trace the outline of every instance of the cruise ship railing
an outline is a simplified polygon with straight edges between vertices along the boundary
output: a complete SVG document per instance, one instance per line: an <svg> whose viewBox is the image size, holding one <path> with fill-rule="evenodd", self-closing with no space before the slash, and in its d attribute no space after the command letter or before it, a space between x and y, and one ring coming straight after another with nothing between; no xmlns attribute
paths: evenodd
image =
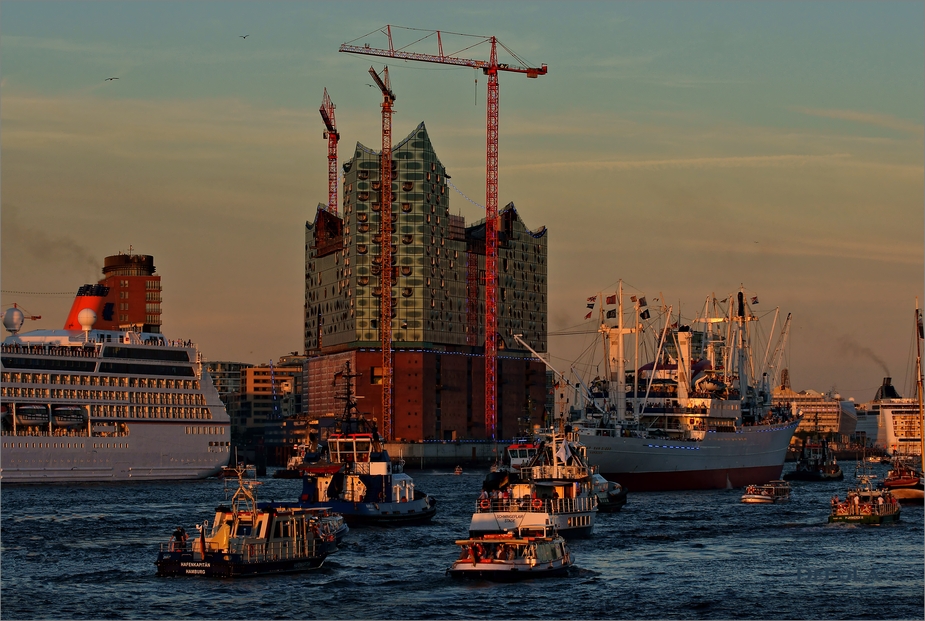
<svg viewBox="0 0 925 621"><path fill-rule="evenodd" d="M481 499L476 502L476 513L512 512L547 513L551 514L585 512L597 510L597 498L592 496L579 498L533 498L527 497L519 499L512 498L508 499Z"/></svg>

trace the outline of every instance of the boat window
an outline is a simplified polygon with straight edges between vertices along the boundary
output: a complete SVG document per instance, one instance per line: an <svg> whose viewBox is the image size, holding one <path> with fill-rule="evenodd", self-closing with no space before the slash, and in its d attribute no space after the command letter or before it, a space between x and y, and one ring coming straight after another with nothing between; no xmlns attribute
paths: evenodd
<svg viewBox="0 0 925 621"><path fill-rule="evenodd" d="M252 524L238 523L236 531L235 536L240 537L250 536L252 529Z"/></svg>

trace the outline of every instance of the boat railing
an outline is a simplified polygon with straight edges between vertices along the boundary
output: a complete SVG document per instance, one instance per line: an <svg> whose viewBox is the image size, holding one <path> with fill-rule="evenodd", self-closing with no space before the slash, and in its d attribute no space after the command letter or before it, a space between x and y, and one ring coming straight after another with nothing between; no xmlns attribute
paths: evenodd
<svg viewBox="0 0 925 621"><path fill-rule="evenodd" d="M481 499L476 502L476 513L513 512L546 513L551 514L585 512L597 510L597 498L592 496L579 498L535 498L529 497L519 498L509 498Z"/></svg>
<svg viewBox="0 0 925 621"><path fill-rule="evenodd" d="M589 474L588 469L583 466L565 466L561 465L554 467L546 465L521 469L521 476L535 480L544 480L555 479L576 480L586 478Z"/></svg>
<svg viewBox="0 0 925 621"><path fill-rule="evenodd" d="M319 552L319 542L315 539L297 541L253 542L234 540L229 542L226 549L220 549L216 546L211 546L206 542L206 552L222 552L229 555L239 555L244 563L255 563L282 560L295 560L306 557L316 556ZM202 545L199 539L195 539L182 543L174 541L160 544L160 552L182 552L191 553L194 560L203 560Z"/></svg>

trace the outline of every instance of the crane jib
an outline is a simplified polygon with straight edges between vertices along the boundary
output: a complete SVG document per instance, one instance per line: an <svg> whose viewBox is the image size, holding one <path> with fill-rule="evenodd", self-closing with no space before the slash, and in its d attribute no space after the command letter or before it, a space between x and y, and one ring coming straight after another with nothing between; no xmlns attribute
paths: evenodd
<svg viewBox="0 0 925 621"><path fill-rule="evenodd" d="M491 63L487 61L435 55L415 53L343 44L339 47L340 52L354 53L391 58L429 62L477 68L487 72L491 67ZM524 73L531 79L547 73L547 66L543 64L540 68L532 67L513 66L502 63L497 66L497 70Z"/></svg>

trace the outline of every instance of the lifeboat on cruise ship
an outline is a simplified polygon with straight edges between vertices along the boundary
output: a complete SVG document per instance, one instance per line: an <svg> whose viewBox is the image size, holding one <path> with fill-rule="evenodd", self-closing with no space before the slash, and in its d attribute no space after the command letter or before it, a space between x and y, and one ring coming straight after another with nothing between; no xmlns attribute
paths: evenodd
<svg viewBox="0 0 925 621"><path fill-rule="evenodd" d="M18 425L44 425L48 423L48 411L45 405L22 405L15 408L16 416L16 421Z"/></svg>
<svg viewBox="0 0 925 621"><path fill-rule="evenodd" d="M86 416L84 408L77 406L66 406L56 406L53 410L53 421L55 426L68 428L73 427L79 427L86 424Z"/></svg>

